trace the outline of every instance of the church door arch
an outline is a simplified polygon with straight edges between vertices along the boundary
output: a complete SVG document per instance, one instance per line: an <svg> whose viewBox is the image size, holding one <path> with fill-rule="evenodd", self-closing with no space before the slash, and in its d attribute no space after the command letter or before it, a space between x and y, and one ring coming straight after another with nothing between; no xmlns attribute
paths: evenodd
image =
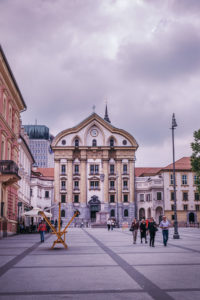
<svg viewBox="0 0 200 300"><path fill-rule="evenodd" d="M145 218L145 209L144 208L140 208L139 213L139 218L140 220L144 218Z"/></svg>
<svg viewBox="0 0 200 300"><path fill-rule="evenodd" d="M96 220L96 213L100 211L101 209L101 203L97 196L93 195L95 196L92 196L90 201L88 202L89 204L90 210L90 214L91 222L95 222Z"/></svg>
<svg viewBox="0 0 200 300"><path fill-rule="evenodd" d="M190 212L189 215L189 223L195 223L195 216L193 212Z"/></svg>

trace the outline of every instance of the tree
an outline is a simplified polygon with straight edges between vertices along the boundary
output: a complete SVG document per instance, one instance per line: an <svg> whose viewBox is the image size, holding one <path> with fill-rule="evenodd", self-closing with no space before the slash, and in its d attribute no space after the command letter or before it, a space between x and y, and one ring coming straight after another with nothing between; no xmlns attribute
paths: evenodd
<svg viewBox="0 0 200 300"><path fill-rule="evenodd" d="M197 189L197 190L200 195L200 128L199 130L194 132L193 137L194 135L194 142L191 143L191 147L193 151L191 158L191 161L192 171L196 173L197 177L197 183L196 181Z"/></svg>

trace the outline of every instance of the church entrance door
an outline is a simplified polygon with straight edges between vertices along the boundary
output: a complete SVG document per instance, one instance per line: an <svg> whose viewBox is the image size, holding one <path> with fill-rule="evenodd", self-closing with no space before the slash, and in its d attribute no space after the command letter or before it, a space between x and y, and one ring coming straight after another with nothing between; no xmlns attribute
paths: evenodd
<svg viewBox="0 0 200 300"><path fill-rule="evenodd" d="M100 211L101 209L101 203L98 198L97 196L92 196L90 201L89 202L90 210L90 214L91 222L96 222L96 213Z"/></svg>

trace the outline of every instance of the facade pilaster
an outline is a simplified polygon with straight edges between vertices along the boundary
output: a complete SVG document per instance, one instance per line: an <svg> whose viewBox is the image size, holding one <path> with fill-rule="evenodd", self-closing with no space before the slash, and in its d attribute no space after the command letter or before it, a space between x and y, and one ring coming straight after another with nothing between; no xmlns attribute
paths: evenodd
<svg viewBox="0 0 200 300"><path fill-rule="evenodd" d="M73 173L72 164L72 160L68 160L67 163L68 176L67 185L67 202L68 204L72 204L73 200Z"/></svg>
<svg viewBox="0 0 200 300"><path fill-rule="evenodd" d="M60 183L61 185L60 180L60 164L59 160L56 160L54 166L54 179L55 177L54 184L54 202L58 203L59 201L60 203Z"/></svg>
<svg viewBox="0 0 200 300"><path fill-rule="evenodd" d="M103 181L104 189L104 203L108 204L109 203L109 199L108 184L109 184L108 175L109 170L108 165L108 160L103 160L103 167L104 183Z"/></svg>

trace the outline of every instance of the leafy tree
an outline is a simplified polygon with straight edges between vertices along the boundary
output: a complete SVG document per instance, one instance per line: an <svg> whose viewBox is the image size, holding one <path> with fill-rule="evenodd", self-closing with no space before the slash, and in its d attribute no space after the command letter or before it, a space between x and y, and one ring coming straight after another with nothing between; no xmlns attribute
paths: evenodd
<svg viewBox="0 0 200 300"><path fill-rule="evenodd" d="M197 177L197 190L200 195L200 128L199 130L194 132L193 137L194 135L194 142L191 143L191 147L193 151L191 158L191 161L192 171L196 173Z"/></svg>

